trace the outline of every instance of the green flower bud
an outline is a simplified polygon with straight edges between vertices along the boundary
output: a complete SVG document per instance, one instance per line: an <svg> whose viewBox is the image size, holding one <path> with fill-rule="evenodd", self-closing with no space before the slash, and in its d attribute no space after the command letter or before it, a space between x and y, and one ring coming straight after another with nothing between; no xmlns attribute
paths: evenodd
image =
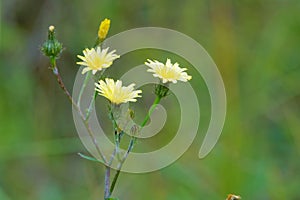
<svg viewBox="0 0 300 200"><path fill-rule="evenodd" d="M58 58L63 49L62 45L55 37L55 27L53 26L49 26L48 34L48 38L44 43L42 46L41 50L44 54L45 55L51 58Z"/></svg>

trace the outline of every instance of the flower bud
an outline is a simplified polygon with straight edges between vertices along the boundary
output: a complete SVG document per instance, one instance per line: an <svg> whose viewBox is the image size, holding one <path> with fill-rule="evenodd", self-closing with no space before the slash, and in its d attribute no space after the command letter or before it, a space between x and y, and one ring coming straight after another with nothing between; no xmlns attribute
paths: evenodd
<svg viewBox="0 0 300 200"><path fill-rule="evenodd" d="M55 27L52 25L50 27L49 25L49 30L50 32L54 32Z"/></svg>
<svg viewBox="0 0 300 200"><path fill-rule="evenodd" d="M104 40L106 37L110 27L110 20L108 19L104 19L101 23L99 27L98 33L98 37L100 40Z"/></svg>
<svg viewBox="0 0 300 200"><path fill-rule="evenodd" d="M49 26L48 34L48 38L44 43L42 46L41 50L44 54L45 55L52 58L58 58L60 54L61 53L63 48L61 43L55 38L55 27L51 25L52 26Z"/></svg>

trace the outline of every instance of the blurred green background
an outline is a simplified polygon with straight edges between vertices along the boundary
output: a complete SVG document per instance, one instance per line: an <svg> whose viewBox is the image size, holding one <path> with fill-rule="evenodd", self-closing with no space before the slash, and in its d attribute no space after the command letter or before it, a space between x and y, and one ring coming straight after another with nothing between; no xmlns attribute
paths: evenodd
<svg viewBox="0 0 300 200"><path fill-rule="evenodd" d="M78 158L77 152L87 152L77 136L73 121L70 104L58 86L50 71L47 58L40 54L39 48L46 36L48 26L52 24L56 26L59 39L66 49L58 62L67 87L71 90L78 67L75 63L83 48L93 44L100 21L106 17L112 20L110 35L135 27L154 26L170 28L187 34L203 45L219 67L226 87L228 106L226 122L220 139L210 156L200 161L197 156L210 118L210 102L206 87L200 76L194 76L191 84L204 95L198 96L202 114L198 136L187 152L175 163L168 167L156 172L145 174L121 174L114 196L124 199L167 199L171 200L192 199L225 199L228 193L237 193L245 199L300 199L300 132L300 105L300 0L269 0L187 1L171 0L161 1L127 0L72 1L62 0L3 0L1 4L1 14L0 131L0 200L15 200L40 199L44 200L77 199L103 199L103 167L95 163ZM144 59L138 52L134 55L127 55L116 64L140 64ZM163 102L167 106L176 103L173 96ZM173 132L171 121L166 130ZM158 144L151 142L153 149ZM177 113L175 108L169 112ZM168 55L161 52L161 57Z"/></svg>

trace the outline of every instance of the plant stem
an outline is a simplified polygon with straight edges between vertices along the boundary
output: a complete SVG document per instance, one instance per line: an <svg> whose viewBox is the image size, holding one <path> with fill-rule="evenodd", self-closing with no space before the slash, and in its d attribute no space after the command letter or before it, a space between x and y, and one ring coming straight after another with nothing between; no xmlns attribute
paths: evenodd
<svg viewBox="0 0 300 200"><path fill-rule="evenodd" d="M51 65L53 73L56 77L57 81L59 85L67 96L69 100L73 106L77 111L79 113L80 117L84 124L88 132L88 133L92 140L95 146L98 153L101 157L102 158L104 163L106 163L107 162L105 157L101 150L100 149L97 141L88 122L88 121L85 120L85 117L81 111L80 107L76 104L74 100L65 86L61 77L58 70L56 63L56 59L54 58L50 58Z"/></svg>
<svg viewBox="0 0 300 200"><path fill-rule="evenodd" d="M78 98L77 105L80 109L81 98L84 90L85 89L90 77L91 72L89 72L91 71L87 72L82 86L80 90L80 91Z"/></svg>
<svg viewBox="0 0 300 200"><path fill-rule="evenodd" d="M150 118L151 115L159 102L160 102L161 98L161 97L157 95L151 107L150 108L150 109L143 121L141 125L142 129L144 127Z"/></svg>
<svg viewBox="0 0 300 200"><path fill-rule="evenodd" d="M119 148L121 137L124 133L119 127L116 120L114 116L114 111L113 113L114 106L112 103L109 108L109 118L111 119L113 126L114 133L115 147L110 159L109 163L109 167L111 165L116 154L117 154L118 159L119 157Z"/></svg>
<svg viewBox="0 0 300 200"><path fill-rule="evenodd" d="M94 94L90 102L86 115L86 120L88 120L92 111L92 107L96 98L98 93L97 93L96 89L94 93Z"/></svg>
<svg viewBox="0 0 300 200"><path fill-rule="evenodd" d="M133 148L135 142L137 138L136 137L132 137L130 141L130 143L127 150L122 159L118 167L115 175L112 182L110 189L110 190L111 195L115 187L115 185L117 181L123 165L129 154ZM161 97L157 95L149 111L143 121L141 125L142 129L144 127L150 118L151 115L156 107L159 103L161 99ZM116 121L114 120L113 119L113 124L116 125Z"/></svg>
<svg viewBox="0 0 300 200"><path fill-rule="evenodd" d="M110 188L110 193L112 194L113 191L115 187L115 185L119 176L121 170L117 170L113 180L112 183L111 187Z"/></svg>
<svg viewBox="0 0 300 200"><path fill-rule="evenodd" d="M86 114L86 120L88 120L92 111L93 106L95 101L98 94L99 93L95 90L94 89L94 93L91 100L88 108ZM99 80L101 80L105 71L105 69L102 69L102 70L100 74ZM97 81L95 78L94 76L94 78L95 80L93 81Z"/></svg>
<svg viewBox="0 0 300 200"><path fill-rule="evenodd" d="M110 193L112 194L113 191L115 187L115 185L117 181L122 167L129 154L132 149L134 145L135 139L136 139L135 137L131 137L131 138L128 148L121 161L120 162L120 163L117 169L116 173L112 182L112 184L110 188Z"/></svg>
<svg viewBox="0 0 300 200"><path fill-rule="evenodd" d="M111 167L107 166L105 168L105 179L104 194L104 199L108 199L110 196L110 168Z"/></svg>

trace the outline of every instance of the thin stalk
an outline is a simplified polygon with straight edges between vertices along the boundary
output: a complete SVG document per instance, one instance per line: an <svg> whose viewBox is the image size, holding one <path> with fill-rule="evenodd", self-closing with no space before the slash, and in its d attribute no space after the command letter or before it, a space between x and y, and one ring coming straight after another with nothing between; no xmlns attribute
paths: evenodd
<svg viewBox="0 0 300 200"><path fill-rule="evenodd" d="M146 124L150 118L151 115L159 102L160 102L161 98L160 96L156 96L156 97L149 111L141 124L142 129Z"/></svg>
<svg viewBox="0 0 300 200"><path fill-rule="evenodd" d="M96 98L98 94L99 93L95 90L89 105L88 109L86 113L86 120L88 120L92 111L93 106ZM102 79L103 75L105 71L105 70L104 68L101 72L99 80ZM95 81L97 81L96 79Z"/></svg>
<svg viewBox="0 0 300 200"><path fill-rule="evenodd" d="M133 148L135 141L136 138L135 137L131 137L131 138L128 148L121 161L117 169L120 170L121 170L121 168L127 158L129 154Z"/></svg>
<svg viewBox="0 0 300 200"><path fill-rule="evenodd" d="M110 188L110 193L112 194L113 191L115 187L115 185L119 176L121 170L117 170L113 180L112 183L111 187Z"/></svg>
<svg viewBox="0 0 300 200"><path fill-rule="evenodd" d="M123 132L119 127L115 118L114 115L113 111L114 105L111 104L109 108L109 116L112 122L113 126L114 133L115 147L110 159L109 163L109 167L111 165L114 158L117 153L118 160L119 158L119 148L121 137L121 135Z"/></svg>
<svg viewBox="0 0 300 200"><path fill-rule="evenodd" d="M81 98L84 90L85 89L90 77L91 72L89 72L91 71L87 72L82 86L79 93L77 105L80 109Z"/></svg>
<svg viewBox="0 0 300 200"><path fill-rule="evenodd" d="M76 103L65 86L65 85L60 75L56 64L56 60L55 58L51 58L50 60L52 67L53 74L55 75L58 83L61 88L67 96L69 100L73 106L78 112L80 116L80 117L84 124L87 130L90 137L91 137L92 141L95 146L98 153L101 157L105 163L107 162L105 157L100 149L97 141L93 134L92 130L89 125L88 121L85 120L85 117Z"/></svg>
<svg viewBox="0 0 300 200"><path fill-rule="evenodd" d="M108 176L108 169L110 170L111 165L116 154L117 154L119 158L118 152L120 141L119 133L120 135L122 131L120 128L119 128L114 116L113 109L113 105L110 105L109 112L109 116L112 121L114 133L115 143L115 147L110 159L108 166L106 166L105 186L105 198L107 198L111 195L117 179L121 170L117 171L117 174L115 175L111 186L110 185L108 181L109 181L107 177L111 175L109 174Z"/></svg>
<svg viewBox="0 0 300 200"><path fill-rule="evenodd" d="M127 150L122 159L120 162L119 166L118 167L115 175L113 179L112 184L110 188L110 193L112 194L113 191L115 187L115 185L117 181L122 167L124 163L132 149L134 145L135 139L135 137L132 137L130 141L130 143Z"/></svg>
<svg viewBox="0 0 300 200"><path fill-rule="evenodd" d="M119 167L118 165L117 170L112 182L112 184L110 188L111 195L115 187L115 185L117 181L122 167L129 154L133 148L135 142L137 138L136 137L132 137L130 141L130 143L126 152L120 162ZM143 121L141 125L142 129L144 127L150 118L151 115L156 107L159 103L161 99L161 97L157 95L149 111Z"/></svg>
<svg viewBox="0 0 300 200"><path fill-rule="evenodd" d="M98 93L96 92L98 91L95 91L89 105L86 115L86 120L88 120L92 111L92 107L94 103Z"/></svg>
<svg viewBox="0 0 300 200"><path fill-rule="evenodd" d="M110 192L110 168L111 167L107 166L105 168L105 177L104 192L104 199L108 199L109 198L111 193Z"/></svg>

